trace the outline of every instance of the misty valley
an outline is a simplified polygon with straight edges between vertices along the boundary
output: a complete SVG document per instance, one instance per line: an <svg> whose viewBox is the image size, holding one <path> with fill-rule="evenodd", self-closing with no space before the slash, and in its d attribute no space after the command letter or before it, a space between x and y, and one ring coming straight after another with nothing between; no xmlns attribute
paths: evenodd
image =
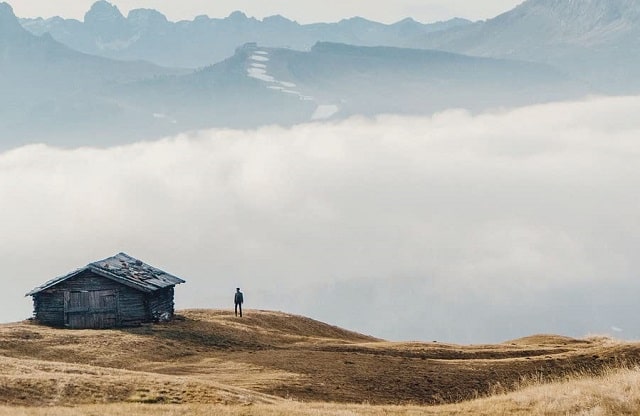
<svg viewBox="0 0 640 416"><path fill-rule="evenodd" d="M192 21L169 22L159 11L145 9L133 10L125 17L107 1L99 1L87 12L83 21L59 18L17 18L8 3L0 5L0 89L3 95L0 104L0 148L6 149L30 143L44 143L62 146L106 146L160 138L188 131L215 128L255 128L266 125L288 126L319 120L342 120L350 117L394 114L427 116L453 107L478 112L586 97L590 95L633 94L639 90L637 61L632 51L637 49L637 25L626 24L628 15L615 14L617 5L609 4L602 10L594 5L593 13L574 23L564 2L527 2L512 11L486 21L472 22L460 19L424 25L408 18L390 26L355 17L331 24L299 24L279 15L259 20L237 12L223 19L200 17ZM577 27L565 27L562 34L550 35L545 26L557 21L572 21Z"/></svg>

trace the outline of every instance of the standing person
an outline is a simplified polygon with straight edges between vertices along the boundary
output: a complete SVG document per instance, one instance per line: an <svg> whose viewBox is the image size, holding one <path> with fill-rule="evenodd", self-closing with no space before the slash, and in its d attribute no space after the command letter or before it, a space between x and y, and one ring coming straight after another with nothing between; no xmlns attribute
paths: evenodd
<svg viewBox="0 0 640 416"><path fill-rule="evenodd" d="M235 310L235 315L238 316L238 309L239 311L240 317L242 317L242 304L244 300L243 298L243 294L240 290L240 288L237 288L236 291L234 298Z"/></svg>

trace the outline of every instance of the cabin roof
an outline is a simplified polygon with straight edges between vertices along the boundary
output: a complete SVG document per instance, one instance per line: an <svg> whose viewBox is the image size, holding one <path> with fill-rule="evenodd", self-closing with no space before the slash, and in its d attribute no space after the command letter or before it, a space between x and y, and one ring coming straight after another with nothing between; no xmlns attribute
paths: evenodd
<svg viewBox="0 0 640 416"><path fill-rule="evenodd" d="M48 289L64 281L74 277L86 271L90 271L96 274L139 290L145 292L151 292L186 282L179 278L147 264L124 253L121 253L105 259L91 263L84 267L74 271L66 275L55 278L34 289L24 296L31 296Z"/></svg>

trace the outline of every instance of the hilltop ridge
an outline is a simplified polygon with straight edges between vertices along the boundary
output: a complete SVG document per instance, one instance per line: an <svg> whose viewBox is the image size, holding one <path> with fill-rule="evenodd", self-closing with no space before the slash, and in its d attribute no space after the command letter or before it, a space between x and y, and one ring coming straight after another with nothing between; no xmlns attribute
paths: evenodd
<svg viewBox="0 0 640 416"><path fill-rule="evenodd" d="M0 380L4 386L0 393L0 404L29 406L72 405L99 403L207 403L211 404L274 403L286 398L308 401L385 404L423 404L452 403L489 394L497 383L508 390L517 388L523 376L549 381L580 372L594 374L622 365L640 363L640 345L603 339L581 340L543 335L504 344L460 346L433 342L392 343L346 330L311 319L279 312L248 310L244 318L236 318L230 311L212 310L179 310L174 322L120 330L69 330L48 328L29 321L0 325Z"/></svg>

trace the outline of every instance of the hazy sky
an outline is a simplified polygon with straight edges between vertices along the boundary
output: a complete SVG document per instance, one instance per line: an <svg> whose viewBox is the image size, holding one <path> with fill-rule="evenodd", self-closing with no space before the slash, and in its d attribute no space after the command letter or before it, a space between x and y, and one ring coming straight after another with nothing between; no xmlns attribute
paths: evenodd
<svg viewBox="0 0 640 416"><path fill-rule="evenodd" d="M626 338L640 339L637 302L640 285L640 140L640 97L591 99L585 102L551 104L473 116L461 111L450 111L427 118L387 117L244 131L208 131L158 141L110 148L63 150L38 144L0 153L0 259L3 287L0 293L0 321L10 321L29 317L32 304L23 294L46 280L123 251L188 280L176 290L177 307L230 307L235 286L244 288L247 308L273 309L307 315L330 323L385 338L489 343L541 332L580 336L590 333L607 333Z"/></svg>
<svg viewBox="0 0 640 416"><path fill-rule="evenodd" d="M480 1L458 0L406 0L386 1L350 0L331 1L323 0L273 0L269 1L257 0L188 0L168 2L164 0L114 0L110 3L117 5L123 14L134 8L153 8L162 12L172 20L191 19L196 15L207 14L212 17L224 17L236 10L241 10L251 16L262 18L269 15L280 14L303 23L325 21L334 21L355 16L362 16L373 20L390 23L409 17L424 22L429 22L447 19L454 17L462 17L475 20L493 17L512 8L524 0L484 0ZM13 6L16 15L23 17L48 17L56 15L81 19L94 1L90 0L13 0L8 2Z"/></svg>

